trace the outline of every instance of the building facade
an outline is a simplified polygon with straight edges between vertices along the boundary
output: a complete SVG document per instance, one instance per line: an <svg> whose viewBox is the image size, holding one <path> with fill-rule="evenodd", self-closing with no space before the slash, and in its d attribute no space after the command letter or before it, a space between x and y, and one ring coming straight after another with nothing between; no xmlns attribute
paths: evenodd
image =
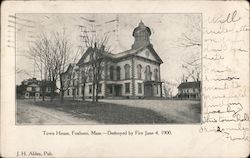
<svg viewBox="0 0 250 158"><path fill-rule="evenodd" d="M125 51L117 54L107 52L103 54L105 57L101 64L102 70L101 75L101 79L99 83L98 95L101 98L117 97L134 98L157 97L162 97L162 84L160 74L160 66L163 62L154 49L151 43L149 38L151 34L151 31L149 27L145 26L142 20L133 32L134 42L131 49ZM65 73L63 77L69 81L71 86L70 86L67 91L64 95L66 97L81 97L83 93L86 98L91 98L93 93L93 77L91 72L93 68L90 66L91 56L95 48L88 48L76 65L72 66L72 64ZM84 76L82 72L86 74L86 70L87 66L89 74L84 85L82 81Z"/></svg>
<svg viewBox="0 0 250 158"><path fill-rule="evenodd" d="M178 91L177 98L180 99L194 99L199 100L201 95L200 96L201 92L200 81L196 81L194 82L185 82L181 83L178 87Z"/></svg>
<svg viewBox="0 0 250 158"><path fill-rule="evenodd" d="M21 85L17 86L16 92L17 90L17 98L21 98L30 99L36 97L34 98L38 98L37 99L42 97L43 95L47 97L50 96L51 92L51 82L49 81L42 81L38 80L35 78L32 78L22 81Z"/></svg>

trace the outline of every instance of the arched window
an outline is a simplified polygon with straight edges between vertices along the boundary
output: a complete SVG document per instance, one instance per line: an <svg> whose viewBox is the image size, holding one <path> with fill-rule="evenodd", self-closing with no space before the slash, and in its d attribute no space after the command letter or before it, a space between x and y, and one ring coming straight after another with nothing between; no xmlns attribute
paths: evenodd
<svg viewBox="0 0 250 158"><path fill-rule="evenodd" d="M150 69L150 66L148 65L146 66L145 75L145 80L151 80L151 77L152 73Z"/></svg>
<svg viewBox="0 0 250 158"><path fill-rule="evenodd" d="M119 66L116 68L116 72L117 80L120 80L120 74L121 68Z"/></svg>
<svg viewBox="0 0 250 158"><path fill-rule="evenodd" d="M89 78L89 81L92 81L93 79L93 69L91 67L89 70L89 76L88 74Z"/></svg>
<svg viewBox="0 0 250 158"><path fill-rule="evenodd" d="M154 69L154 77L155 81L159 81L159 74L158 69Z"/></svg>
<svg viewBox="0 0 250 158"><path fill-rule="evenodd" d="M114 78L114 67L112 66L110 66L110 79L113 80Z"/></svg>
<svg viewBox="0 0 250 158"><path fill-rule="evenodd" d="M137 78L140 79L141 79L141 73L142 67L139 63L137 66Z"/></svg>
<svg viewBox="0 0 250 158"><path fill-rule="evenodd" d="M124 67L125 71L125 79L129 79L130 77L130 65L128 64L127 63Z"/></svg>

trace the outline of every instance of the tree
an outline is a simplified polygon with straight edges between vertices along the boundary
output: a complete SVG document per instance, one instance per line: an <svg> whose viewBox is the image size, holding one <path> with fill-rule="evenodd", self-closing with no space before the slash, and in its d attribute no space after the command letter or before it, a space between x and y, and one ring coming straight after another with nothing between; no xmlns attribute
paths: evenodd
<svg viewBox="0 0 250 158"><path fill-rule="evenodd" d="M40 73L41 83L40 88L41 86L42 96L42 100L44 101L46 86L47 86L45 78L49 77L45 75L45 72L48 71L50 72L50 56L51 58L50 51L50 45L49 38L45 33L41 33L35 41L33 41L33 45L30 46L28 53L28 58L34 61L36 67ZM54 96L52 95L53 91L51 91L51 96ZM44 73L43 75L43 71L45 71Z"/></svg>
<svg viewBox="0 0 250 158"><path fill-rule="evenodd" d="M93 76L93 101L99 102L98 101L98 97L100 82L102 78L102 72L104 68L103 64L104 58L105 60L105 55L104 46L100 47L102 48L97 48L97 44L95 43L94 49L92 54L90 55L90 59L91 63L93 70L92 68Z"/></svg>
<svg viewBox="0 0 250 158"><path fill-rule="evenodd" d="M185 81L191 78L194 81L200 81L201 75L201 44L202 46L201 39L201 16L187 15L188 22L186 26L186 31L181 33L181 35L178 40L177 45L177 46L182 47L187 51L191 53L188 54L189 57L183 61L182 67L184 70Z"/></svg>
<svg viewBox="0 0 250 158"><path fill-rule="evenodd" d="M68 87L65 87L63 75L67 67L71 62L71 56L70 58L71 48L71 44L69 41L69 39L65 32L65 30L64 28L62 33L57 32L53 34L54 40L51 42L53 43L52 47L52 51L54 55L53 62L54 66L53 73L54 74L56 79L59 77L60 87L59 86L60 96L60 102L63 103L64 99L64 94Z"/></svg>
<svg viewBox="0 0 250 158"><path fill-rule="evenodd" d="M181 33L181 35L178 40L177 45L177 46L182 47L189 48L196 47L200 47L201 45L201 29L202 31L201 24L201 16L199 15L185 15L188 21L185 26L186 26L186 30L185 31Z"/></svg>
<svg viewBox="0 0 250 158"><path fill-rule="evenodd" d="M39 36L30 49L30 56L34 58L35 59L40 59L35 61L40 64L37 64L37 65L44 65L44 68L47 73L45 78L48 78L51 83L51 101L53 100L55 92L57 88L56 84L59 78L59 81L60 87L58 88L60 92L60 99L62 104L63 102L64 92L66 91L68 87L66 89L63 79L63 73L74 58L70 56L71 52L71 44L69 38L66 34L64 28L62 32L53 32L50 34L43 33ZM42 75L42 66L40 68Z"/></svg>
<svg viewBox="0 0 250 158"><path fill-rule="evenodd" d="M164 93L166 98L172 98L173 96L173 92L175 86L176 88L176 85L175 84L168 81L163 80L163 91Z"/></svg>
<svg viewBox="0 0 250 158"><path fill-rule="evenodd" d="M82 86L82 90L81 88L82 92L82 99L84 102L85 98L85 91L86 83L90 73L91 73L90 70L90 66L84 65L80 70L80 83Z"/></svg>
<svg viewBox="0 0 250 158"><path fill-rule="evenodd" d="M100 87L99 88L101 79L102 81L102 76L104 68L104 63L108 53L109 53L110 47L107 47L108 39L109 39L107 34L98 34L100 35L94 34L96 35L89 33L91 32L95 32L95 30L89 31L85 31L87 30L83 31L83 35L81 36L86 47L91 49L91 53L89 55L89 61L90 65L89 65L92 71L88 72L92 74L87 74L93 76L92 84L93 88L92 95L92 101L94 102L98 102L98 95Z"/></svg>
<svg viewBox="0 0 250 158"><path fill-rule="evenodd" d="M187 81L190 77L193 81L200 81L201 77L201 58L199 57L192 57L188 60L190 61L183 62L185 63L182 65L183 70L184 69L186 73L186 79Z"/></svg>

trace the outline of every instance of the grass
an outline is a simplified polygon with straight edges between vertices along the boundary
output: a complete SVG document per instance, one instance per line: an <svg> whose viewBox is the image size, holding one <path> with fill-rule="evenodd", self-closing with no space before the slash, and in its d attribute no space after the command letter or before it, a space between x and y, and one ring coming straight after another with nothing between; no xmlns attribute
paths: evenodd
<svg viewBox="0 0 250 158"><path fill-rule="evenodd" d="M65 112L73 116L73 117L82 118L89 120L97 121L98 123L109 124L138 124L145 123L143 124L162 123L172 123L175 121L171 119L167 119L152 110L144 108L138 107L131 107L124 105L120 105L112 103L107 103L101 102L95 103L88 101L81 102L77 101L71 101L67 100L62 104L58 103L60 102L56 100L52 102L48 101L40 101L35 103L35 105L48 108L52 108L56 110Z"/></svg>

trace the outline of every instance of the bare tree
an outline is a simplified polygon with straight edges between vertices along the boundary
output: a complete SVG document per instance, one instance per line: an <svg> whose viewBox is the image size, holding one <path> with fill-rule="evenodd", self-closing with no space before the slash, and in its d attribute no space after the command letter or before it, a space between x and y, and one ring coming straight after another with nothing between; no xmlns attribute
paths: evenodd
<svg viewBox="0 0 250 158"><path fill-rule="evenodd" d="M63 103L64 95L64 93L66 90L64 86L65 86L63 80L63 74L67 67L67 66L70 62L70 55L69 57L70 51L70 44L68 39L65 33L65 31L64 29L62 33L57 32L55 33L54 34L54 42L52 49L54 54L54 58L53 62L54 66L54 73L57 78L59 75L60 88L59 86L60 95L60 99L61 103Z"/></svg>
<svg viewBox="0 0 250 158"><path fill-rule="evenodd" d="M30 54L33 58L40 59L35 61L40 63L36 65L41 65L43 64L46 72L47 72L47 77L49 80L51 84L50 83L51 91L51 101L53 100L54 96L54 94L57 88L56 84L59 79L60 87L58 88L60 92L60 99L62 104L65 90L69 87L66 88L63 80L63 76L62 76L68 66L71 62L73 58L70 56L71 52L71 44L69 39L65 32L64 28L62 32L54 32L49 35L44 33L41 34L34 43L30 50ZM42 67L43 69L42 65L40 68L41 73L42 75Z"/></svg>
<svg viewBox="0 0 250 158"><path fill-rule="evenodd" d="M189 22L186 27L187 29L186 31L181 33L181 35L178 40L177 45L178 47L182 47L186 49L186 50L190 52L190 57L183 62L182 67L184 71L185 80L191 79L194 81L200 81L201 73L201 59L200 55L201 51L201 26L201 17L199 16L188 15L186 18L190 21Z"/></svg>
<svg viewBox="0 0 250 158"><path fill-rule="evenodd" d="M189 61L184 62L182 66L183 70L184 69L186 73L185 76L186 74L186 79L187 81L190 77L192 80L193 81L200 81L201 77L201 58L199 57L191 57L189 60Z"/></svg>
<svg viewBox="0 0 250 158"><path fill-rule="evenodd" d="M81 91L82 95L82 99L84 102L85 98L85 91L86 83L90 73L91 73L90 70L90 66L86 65L84 65L80 70L80 85L82 85L82 90L81 88L82 92Z"/></svg>
<svg viewBox="0 0 250 158"><path fill-rule="evenodd" d="M97 43L95 43L94 46L92 53L90 55L90 60L92 69L93 81L92 80L93 86L92 101L98 102L98 97L100 82L102 78L102 73L104 69L103 62L105 58L105 52L103 44L100 49L97 47Z"/></svg>
<svg viewBox="0 0 250 158"><path fill-rule="evenodd" d="M50 45L49 38L45 33L41 33L35 41L33 41L33 45L30 46L27 57L33 61L34 61L35 65L37 69L40 73L41 83L40 88L41 86L42 98L43 102L44 100L46 88L48 86L45 79L47 76L46 77L44 73L43 75L43 71L46 71L50 69L50 64L49 66L50 60L49 58L51 57L50 52ZM53 91L50 92L53 93ZM52 97L52 94L51 95Z"/></svg>
<svg viewBox="0 0 250 158"><path fill-rule="evenodd" d="M92 74L87 74L93 76L92 85L93 86L92 99L93 102L98 102L98 95L100 87L100 82L102 79L102 75L104 68L104 62L106 57L110 50L110 47L107 47L108 40L109 38L108 34L93 34L93 32L97 32L93 29L89 31L85 30L82 33L84 34L81 36L85 46L91 49L91 52L89 56L90 61L90 65L89 65L92 71L88 72Z"/></svg>
<svg viewBox="0 0 250 158"><path fill-rule="evenodd" d="M200 47L201 45L201 26L201 17L199 16L189 15L185 15L188 20L188 23L186 25L186 31L181 33L181 35L178 40L177 45L178 46L188 48L196 47Z"/></svg>
<svg viewBox="0 0 250 158"><path fill-rule="evenodd" d="M165 95L166 98L173 98L173 95L174 89L180 84L166 80L163 80L163 91Z"/></svg>

